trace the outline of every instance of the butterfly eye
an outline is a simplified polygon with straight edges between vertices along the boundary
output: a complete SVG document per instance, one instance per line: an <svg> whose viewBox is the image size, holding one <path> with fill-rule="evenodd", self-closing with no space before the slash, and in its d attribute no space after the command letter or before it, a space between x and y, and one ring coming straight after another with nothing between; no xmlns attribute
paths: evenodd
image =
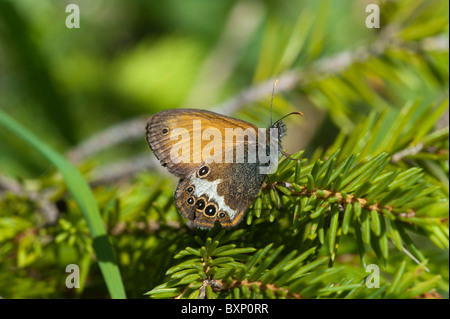
<svg viewBox="0 0 450 319"><path fill-rule="evenodd" d="M206 177L204 176L208 175L209 171L210 171L209 166L205 165L206 166L202 166L198 172L198 176L201 177Z"/></svg>
<svg viewBox="0 0 450 319"><path fill-rule="evenodd" d="M162 134L165 135L167 134L169 130L166 128L165 127L162 131Z"/></svg>
<svg viewBox="0 0 450 319"><path fill-rule="evenodd" d="M202 210L205 208L206 204L204 200L202 199L198 199L200 200L197 200L196 204L197 210L203 211Z"/></svg>
<svg viewBox="0 0 450 319"><path fill-rule="evenodd" d="M195 201L193 197L189 197L191 198L188 198L187 203L190 205L194 204Z"/></svg>
<svg viewBox="0 0 450 319"><path fill-rule="evenodd" d="M214 217L216 213L217 209L216 209L215 205L211 204L209 205L205 208L204 214L210 217Z"/></svg>
<svg viewBox="0 0 450 319"><path fill-rule="evenodd" d="M193 186L189 186L186 190L187 193L189 194L193 192L194 191L194 187Z"/></svg>

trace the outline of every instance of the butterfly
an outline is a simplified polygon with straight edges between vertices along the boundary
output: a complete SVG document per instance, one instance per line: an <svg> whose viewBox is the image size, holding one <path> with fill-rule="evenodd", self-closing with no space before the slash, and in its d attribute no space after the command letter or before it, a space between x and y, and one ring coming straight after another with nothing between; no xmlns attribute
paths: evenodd
<svg viewBox="0 0 450 319"><path fill-rule="evenodd" d="M163 167L167 168L169 172L181 178L174 193L174 201L179 212L195 226L204 229L212 228L217 221L225 228L230 228L240 223L246 210L255 200L269 171L269 167L278 159L282 139L286 133L286 127L282 121L284 117L270 125L269 129L259 129L254 125L248 122L205 110L195 109L169 109L156 114L148 120L146 127L146 139L150 147ZM247 132L247 135L234 135L229 139L229 132ZM270 129L275 129L275 135L267 134ZM239 150L244 150L243 155L239 158ZM212 145L217 147L211 155ZM294 112L289 114L303 114L300 112ZM263 156L253 156L252 152ZM265 157L266 161L260 159Z"/></svg>

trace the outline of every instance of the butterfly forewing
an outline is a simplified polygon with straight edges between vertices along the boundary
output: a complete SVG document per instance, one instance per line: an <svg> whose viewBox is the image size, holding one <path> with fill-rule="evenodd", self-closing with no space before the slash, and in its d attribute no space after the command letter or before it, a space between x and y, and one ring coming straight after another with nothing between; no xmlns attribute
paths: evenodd
<svg viewBox="0 0 450 319"><path fill-rule="evenodd" d="M147 142L159 160L162 166L166 167L172 173L181 177L186 176L208 157L201 153L204 148L214 137L209 136L205 130L213 128L220 132L223 154L242 141L235 139L228 143L225 139L226 133L226 129L234 129L239 128L243 130L250 128L257 132L257 127L250 123L225 116L210 111L191 109L173 109L160 112L155 115L148 121L146 129L147 133ZM185 149L189 151L188 157L173 150L181 150ZM179 132L186 132L188 138L184 138Z"/></svg>

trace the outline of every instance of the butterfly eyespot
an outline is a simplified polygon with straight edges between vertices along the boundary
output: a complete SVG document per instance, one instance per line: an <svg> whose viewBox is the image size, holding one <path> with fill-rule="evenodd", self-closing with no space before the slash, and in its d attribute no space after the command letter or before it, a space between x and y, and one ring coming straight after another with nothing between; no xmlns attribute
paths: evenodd
<svg viewBox="0 0 450 319"><path fill-rule="evenodd" d="M166 128L165 127L162 131L162 134L165 135L170 131Z"/></svg>
<svg viewBox="0 0 450 319"><path fill-rule="evenodd" d="M189 197L187 200L187 202L190 206L191 205L195 203L195 201L193 197Z"/></svg>
<svg viewBox="0 0 450 319"><path fill-rule="evenodd" d="M196 206L197 210L203 211L204 207L205 209L206 204L204 200L205 199L199 199L198 201L197 199Z"/></svg>
<svg viewBox="0 0 450 319"><path fill-rule="evenodd" d="M209 166L205 165L203 166L199 169L198 174L199 177L203 177L207 176L210 171L210 170Z"/></svg>
<svg viewBox="0 0 450 319"><path fill-rule="evenodd" d="M224 218L226 216L224 212L221 212L219 215L220 218Z"/></svg>
<svg viewBox="0 0 450 319"><path fill-rule="evenodd" d="M190 194L191 193L194 191L194 187L193 186L189 186L186 190L186 192Z"/></svg>
<svg viewBox="0 0 450 319"><path fill-rule="evenodd" d="M208 205L205 209L204 214L209 217L214 217L216 215L217 209L215 205L212 204Z"/></svg>

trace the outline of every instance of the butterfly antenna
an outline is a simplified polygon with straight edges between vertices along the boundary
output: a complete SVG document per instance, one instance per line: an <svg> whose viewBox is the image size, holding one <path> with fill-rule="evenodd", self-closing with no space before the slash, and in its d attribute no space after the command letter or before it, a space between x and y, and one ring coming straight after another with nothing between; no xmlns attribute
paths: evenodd
<svg viewBox="0 0 450 319"><path fill-rule="evenodd" d="M279 122L285 118L292 115L298 115L303 116L304 114L302 112L298 111L294 112L292 112L284 116L275 122L272 126L272 127Z"/></svg>
<svg viewBox="0 0 450 319"><path fill-rule="evenodd" d="M271 98L270 113L270 127L272 127L272 114L273 102L275 91L276 86L278 82L278 79L276 79L273 86L272 94Z"/></svg>
<svg viewBox="0 0 450 319"><path fill-rule="evenodd" d="M292 157L290 156L294 154L288 154L282 150L280 150L281 154L287 158L293 161L299 161L299 160Z"/></svg>

